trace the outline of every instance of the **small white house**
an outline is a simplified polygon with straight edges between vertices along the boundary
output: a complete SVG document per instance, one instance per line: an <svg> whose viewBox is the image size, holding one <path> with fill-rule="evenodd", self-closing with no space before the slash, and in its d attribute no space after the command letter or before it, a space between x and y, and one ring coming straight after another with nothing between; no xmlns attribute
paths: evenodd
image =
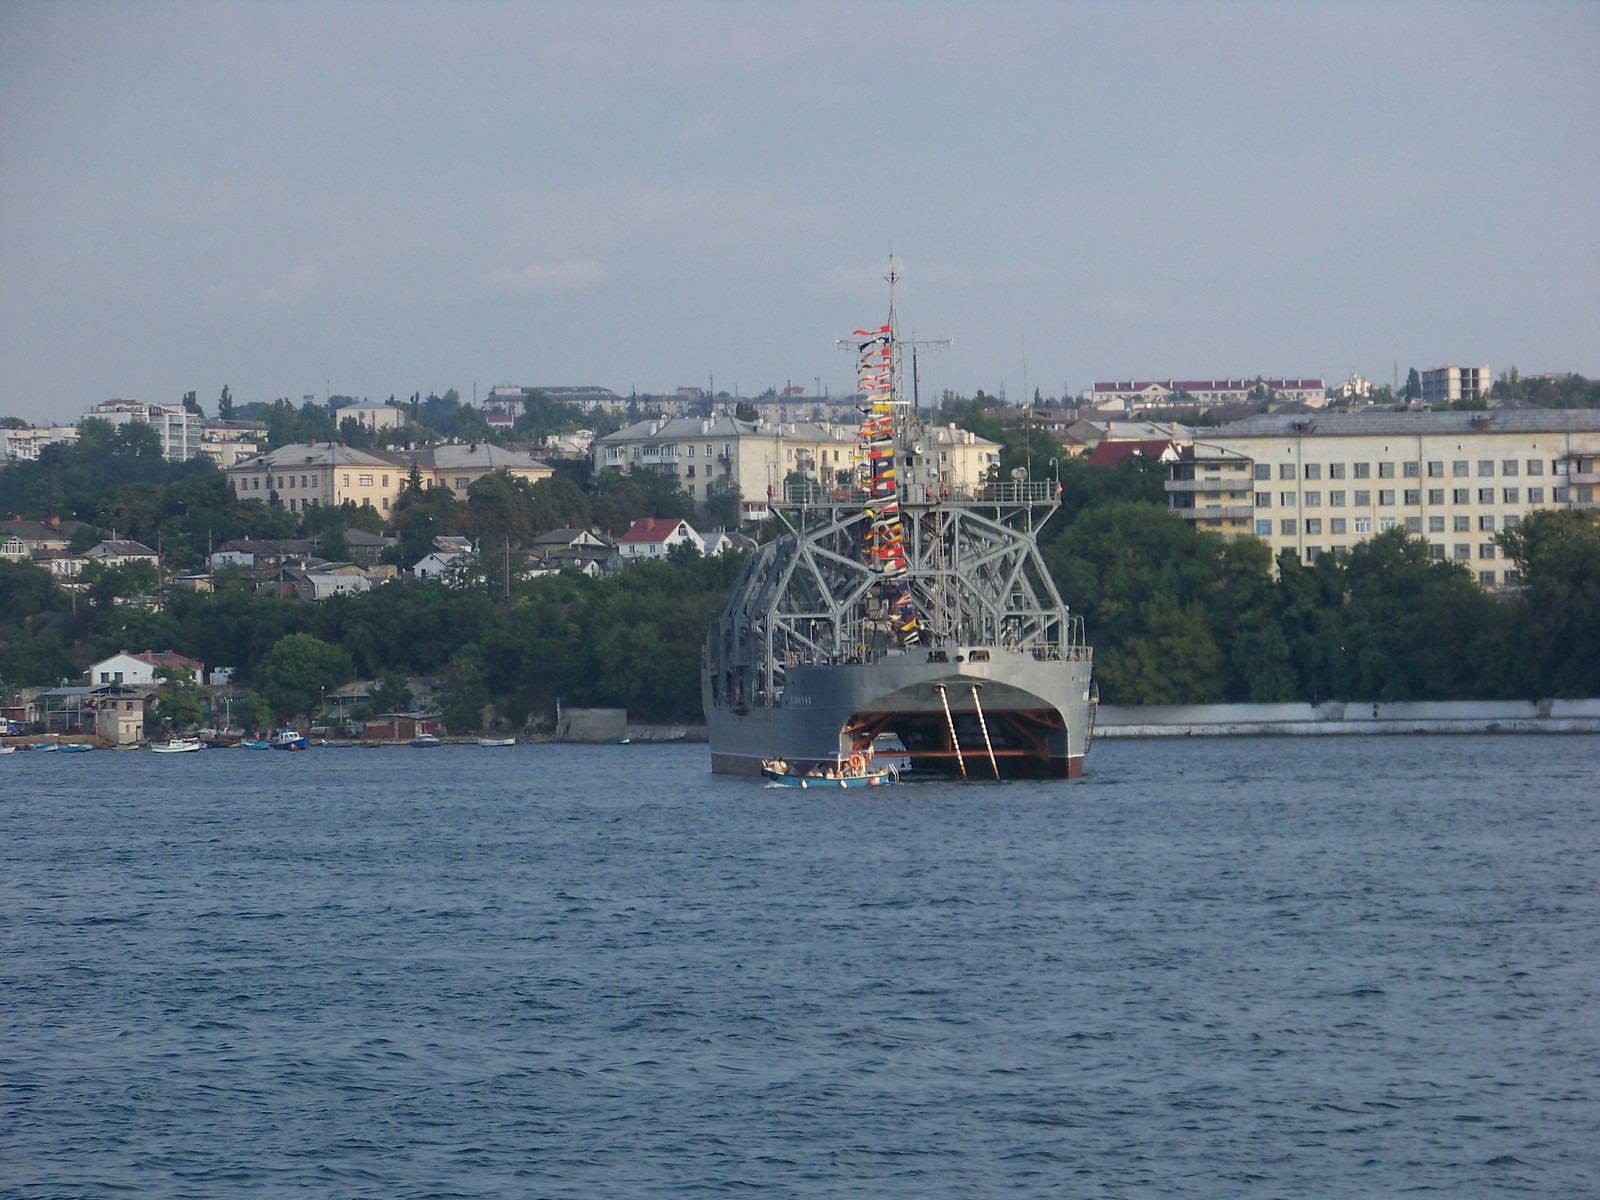
<svg viewBox="0 0 1600 1200"><path fill-rule="evenodd" d="M196 684L203 680L203 664L170 651L156 653L148 650L137 655L123 651L91 666L86 673L90 686L121 684L125 686L152 686L157 684L157 671L178 669L188 672Z"/></svg>
<svg viewBox="0 0 1600 1200"><path fill-rule="evenodd" d="M705 553L705 544L700 535L684 519L644 518L633 522L629 529L618 541L618 550L624 559L629 561L646 558L665 558L675 545L690 544L700 553Z"/></svg>

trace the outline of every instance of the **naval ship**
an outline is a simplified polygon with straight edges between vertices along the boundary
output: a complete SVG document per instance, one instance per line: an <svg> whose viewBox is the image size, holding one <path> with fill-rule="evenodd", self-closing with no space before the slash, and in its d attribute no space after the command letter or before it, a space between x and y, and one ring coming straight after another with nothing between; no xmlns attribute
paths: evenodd
<svg viewBox="0 0 1600 1200"><path fill-rule="evenodd" d="M702 667L702 689L713 772L758 775L765 760L780 758L799 770L888 745L908 756L915 775L942 774L968 779L1065 778L1080 776L1092 736L1096 697L1081 619L1070 615L1037 549L1037 532L1059 506L1059 483L1031 480L1021 468L1010 478L974 482L947 477L914 400L901 394L902 358L916 349L898 336L892 271L888 321L854 333L862 418L848 475L818 482L792 475L771 498L777 536L752 551L721 614L710 626Z"/></svg>

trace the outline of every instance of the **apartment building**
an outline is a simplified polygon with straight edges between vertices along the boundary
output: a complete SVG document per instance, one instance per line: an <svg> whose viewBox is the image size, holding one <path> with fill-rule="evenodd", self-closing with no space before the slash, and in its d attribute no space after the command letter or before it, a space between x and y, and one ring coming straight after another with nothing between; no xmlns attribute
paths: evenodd
<svg viewBox="0 0 1600 1200"><path fill-rule="evenodd" d="M593 442L594 469L652 468L671 474L691 497L700 502L734 483L745 500L745 519L759 519L766 515L766 501L792 473L832 487L854 470L859 454L856 426L800 422L769 425L722 417L643 420ZM951 425L926 427L924 434L952 490L975 487L999 460L1001 446Z"/></svg>
<svg viewBox="0 0 1600 1200"><path fill-rule="evenodd" d="M1559 507L1594 508L1600 481L1600 410L1516 410L1483 412L1432 412L1258 416L1197 435L1193 445L1182 450L1166 487L1172 512L1229 538L1250 533L1266 541L1275 554L1289 550L1308 563L1323 553L1346 553L1354 543L1397 526L1430 542L1434 558L1461 562L1487 587L1518 583L1514 568L1501 558L1493 534L1516 525L1534 510Z"/></svg>
<svg viewBox="0 0 1600 1200"><path fill-rule="evenodd" d="M146 423L156 430L161 439L164 457L171 462L183 462L202 453L203 429L204 422L201 416L182 407L146 403L138 400L112 399L92 406L86 415L104 420L119 427L130 422Z"/></svg>
<svg viewBox="0 0 1600 1200"><path fill-rule="evenodd" d="M1449 365L1420 372L1421 398L1424 405L1435 407L1462 401L1477 401L1486 399L1493 384L1490 366L1462 367Z"/></svg>
<svg viewBox="0 0 1600 1200"><path fill-rule="evenodd" d="M400 455L353 449L338 443L289 444L242 460L224 472L239 499L255 499L286 505L290 511L299 512L314 506L339 505L347 500L358 506L366 503L384 515L389 512L407 480L410 464Z"/></svg>

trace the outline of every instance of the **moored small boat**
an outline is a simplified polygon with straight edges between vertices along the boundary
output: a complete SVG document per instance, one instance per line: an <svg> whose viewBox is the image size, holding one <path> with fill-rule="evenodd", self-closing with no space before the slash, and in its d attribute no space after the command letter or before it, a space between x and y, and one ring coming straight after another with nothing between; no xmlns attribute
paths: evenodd
<svg viewBox="0 0 1600 1200"><path fill-rule="evenodd" d="M414 737L409 744L414 747L421 748L429 748L441 746L443 743L441 739L435 735L427 733L421 733Z"/></svg>
<svg viewBox="0 0 1600 1200"><path fill-rule="evenodd" d="M271 744L268 740L252 739L242 739L238 744L240 749L253 750L267 750L271 748Z"/></svg>
<svg viewBox="0 0 1600 1200"><path fill-rule="evenodd" d="M307 749L309 741L306 735L291 727L284 727L277 730L270 742L271 747L276 750L299 751Z"/></svg>
<svg viewBox="0 0 1600 1200"><path fill-rule="evenodd" d="M0 745L0 755L10 754L15 752L17 748L16 746L9 744Z"/></svg>
<svg viewBox="0 0 1600 1200"><path fill-rule="evenodd" d="M154 743L149 747L153 752L171 754L197 752L202 749L202 744L198 738L174 738L164 743Z"/></svg>
<svg viewBox="0 0 1600 1200"><path fill-rule="evenodd" d="M62 743L59 747L59 752L66 753L82 753L92 751L96 747L86 743Z"/></svg>
<svg viewBox="0 0 1600 1200"><path fill-rule="evenodd" d="M476 740L479 747L488 747L493 748L513 746L517 744L515 738L495 738L483 737Z"/></svg>

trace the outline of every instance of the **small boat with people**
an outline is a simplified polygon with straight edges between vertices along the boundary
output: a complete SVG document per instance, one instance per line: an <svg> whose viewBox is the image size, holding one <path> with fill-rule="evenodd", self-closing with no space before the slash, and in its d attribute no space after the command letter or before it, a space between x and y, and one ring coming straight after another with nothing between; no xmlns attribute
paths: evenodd
<svg viewBox="0 0 1600 1200"><path fill-rule="evenodd" d="M898 781L898 769L891 764L877 765L862 751L838 755L831 760L823 760L805 765L788 762L781 758L765 759L762 763L762 776L775 786L807 788L851 788L884 786Z"/></svg>
<svg viewBox="0 0 1600 1200"><path fill-rule="evenodd" d="M177 737L162 743L152 743L149 748L154 752L170 754L198 752L202 749L202 742L197 738L187 738Z"/></svg>

